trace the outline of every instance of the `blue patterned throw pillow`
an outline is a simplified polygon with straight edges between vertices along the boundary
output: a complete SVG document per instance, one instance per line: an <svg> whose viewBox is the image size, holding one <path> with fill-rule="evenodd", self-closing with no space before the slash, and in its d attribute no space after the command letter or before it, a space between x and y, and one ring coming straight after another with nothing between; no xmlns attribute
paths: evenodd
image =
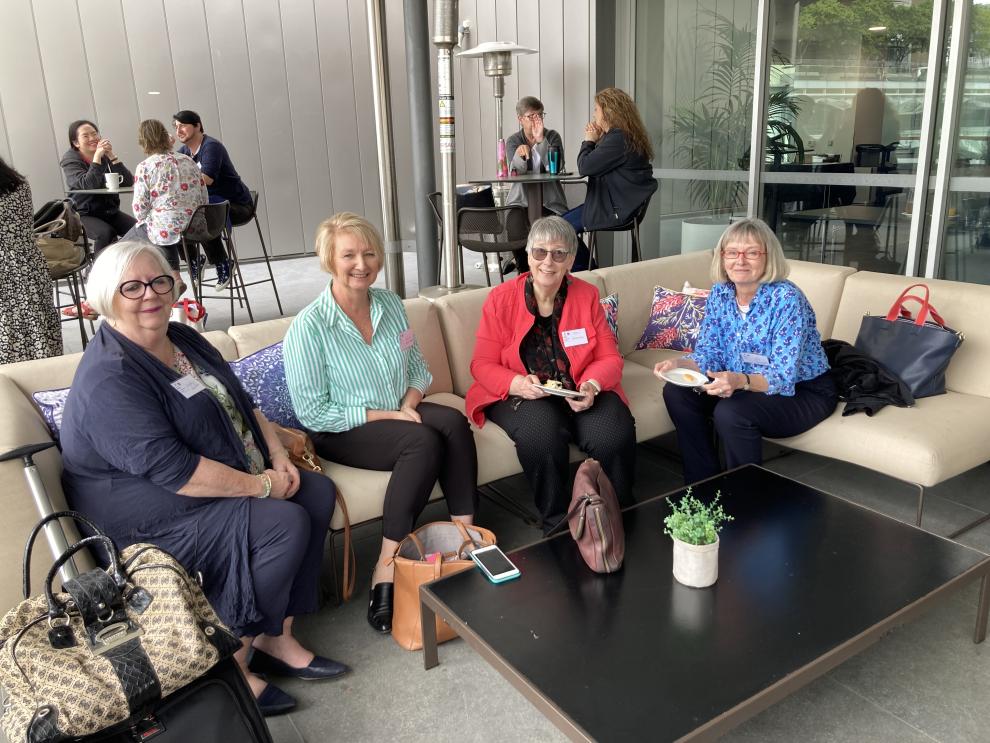
<svg viewBox="0 0 990 743"><path fill-rule="evenodd" d="M71 388L62 388L51 390L38 391L31 394L34 401L46 423L53 438L57 441L60 436L60 430L65 403Z"/></svg>
<svg viewBox="0 0 990 743"><path fill-rule="evenodd" d="M618 295L614 293L601 299L600 302L604 311L607 323L614 337L617 345L619 341L617 325L618 299Z"/></svg>
<svg viewBox="0 0 990 743"><path fill-rule="evenodd" d="M686 291L674 291L658 285L654 291L651 316L641 338L636 346L636 350L651 349L668 349L689 352L694 349L705 313L709 290L686 288Z"/></svg>
<svg viewBox="0 0 990 743"><path fill-rule="evenodd" d="M229 362L231 368L258 407L269 420L285 427L301 429L303 427L295 415L285 376L282 341L240 359Z"/></svg>

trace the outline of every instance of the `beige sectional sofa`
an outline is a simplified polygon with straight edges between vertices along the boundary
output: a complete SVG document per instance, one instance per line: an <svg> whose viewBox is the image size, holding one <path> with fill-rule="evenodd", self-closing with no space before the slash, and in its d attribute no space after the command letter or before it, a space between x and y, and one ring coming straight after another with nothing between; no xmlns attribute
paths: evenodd
<svg viewBox="0 0 990 743"><path fill-rule="evenodd" d="M948 395L923 399L912 409L887 408L871 419L863 415L841 418L841 407L830 419L803 435L779 441L784 446L854 463L919 486L921 491L990 459L990 379L981 367L990 356L990 327L982 313L990 304L990 286L930 280L932 301L949 323L967 335L948 371ZM662 401L661 386L651 373L653 364L675 352L633 350L648 319L654 285L680 288L686 280L699 287L709 286L710 251L658 259L579 274L596 285L603 296L614 293L619 297L618 325L620 350L626 358L623 382L636 420L637 440L644 441L674 430ZM419 298L405 301L411 324L435 379L425 399L461 409L471 380L469 366L481 309L488 290L482 289L443 297L433 304ZM815 309L822 336L854 342L863 313L884 314L902 288L915 280L793 260L791 278L805 291ZM31 401L31 392L69 386L80 355L0 366L0 451L50 439L48 430ZM0 496L5 535L0 547L0 559L6 567L0 582L0 610L18 601L20 586L19 559L26 535L37 516L18 461L0 464L5 490ZM379 518L389 473L366 471L326 462L327 469L347 499L352 524ZM227 359L243 357L282 339L291 320L283 318L205 334ZM475 433L479 455L479 485L521 472L511 439L491 423ZM57 449L50 449L35 458L56 508L65 504L59 478L61 464ZM40 549L35 560L35 586L50 558ZM342 526L338 512L331 526Z"/></svg>

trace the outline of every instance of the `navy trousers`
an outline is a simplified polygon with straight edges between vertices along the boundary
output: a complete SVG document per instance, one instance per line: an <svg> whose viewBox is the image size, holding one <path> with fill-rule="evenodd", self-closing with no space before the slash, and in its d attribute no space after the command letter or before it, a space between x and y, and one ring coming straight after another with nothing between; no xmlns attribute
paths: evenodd
<svg viewBox="0 0 990 743"><path fill-rule="evenodd" d="M319 606L319 581L327 532L335 504L335 487L330 479L319 473L300 471L300 488L290 500L250 498L249 548L251 573L258 610L264 615L262 619L237 630L243 636L254 636L259 634L280 635L285 617L315 612Z"/></svg>
<svg viewBox="0 0 990 743"><path fill-rule="evenodd" d="M727 468L731 469L745 464L762 462L762 440L764 436L773 438L793 436L810 429L832 414L838 402L837 392L830 373L826 372L817 378L796 384L794 396L773 395L737 390L730 398L721 398L671 384L664 385L663 394L668 412L676 428L679 445L683 459L685 484L690 484L722 472L712 433L712 425L723 445Z"/></svg>

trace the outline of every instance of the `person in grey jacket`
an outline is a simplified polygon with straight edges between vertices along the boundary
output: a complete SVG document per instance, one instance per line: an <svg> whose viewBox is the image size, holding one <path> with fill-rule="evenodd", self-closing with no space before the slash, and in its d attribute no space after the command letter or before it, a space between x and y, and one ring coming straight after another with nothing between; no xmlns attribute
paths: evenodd
<svg viewBox="0 0 990 743"><path fill-rule="evenodd" d="M110 140L102 136L93 122L86 120L78 120L69 125L68 132L70 148L63 156L60 162L67 189L105 189L105 174L113 172L122 175L121 187L132 187L134 182L132 174L114 152ZM94 251L98 252L128 232L137 222L131 215L120 211L120 200L118 196L109 192L105 195L70 194L71 199L83 222L87 236L94 244Z"/></svg>
<svg viewBox="0 0 990 743"><path fill-rule="evenodd" d="M516 106L517 119L521 128L506 140L506 152L511 157L510 168L520 174L545 172L549 171L548 154L551 147L557 147L559 160L558 167L561 172L564 168L564 153L562 139L558 131L544 128L545 111L543 103L535 96L525 96L519 100ZM550 182L543 185L543 216L564 214L569 208L560 183ZM523 185L519 183L513 183L506 203L526 207L528 203ZM514 252L515 262L520 274L525 272L528 266L525 248Z"/></svg>

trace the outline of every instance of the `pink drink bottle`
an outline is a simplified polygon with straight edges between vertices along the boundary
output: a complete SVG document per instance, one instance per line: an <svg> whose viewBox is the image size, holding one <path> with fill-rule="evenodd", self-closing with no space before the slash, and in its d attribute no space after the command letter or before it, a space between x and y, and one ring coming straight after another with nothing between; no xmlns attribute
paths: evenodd
<svg viewBox="0 0 990 743"><path fill-rule="evenodd" d="M508 165L506 157L506 144L504 139L499 139L497 145L497 178L504 178L508 176Z"/></svg>

